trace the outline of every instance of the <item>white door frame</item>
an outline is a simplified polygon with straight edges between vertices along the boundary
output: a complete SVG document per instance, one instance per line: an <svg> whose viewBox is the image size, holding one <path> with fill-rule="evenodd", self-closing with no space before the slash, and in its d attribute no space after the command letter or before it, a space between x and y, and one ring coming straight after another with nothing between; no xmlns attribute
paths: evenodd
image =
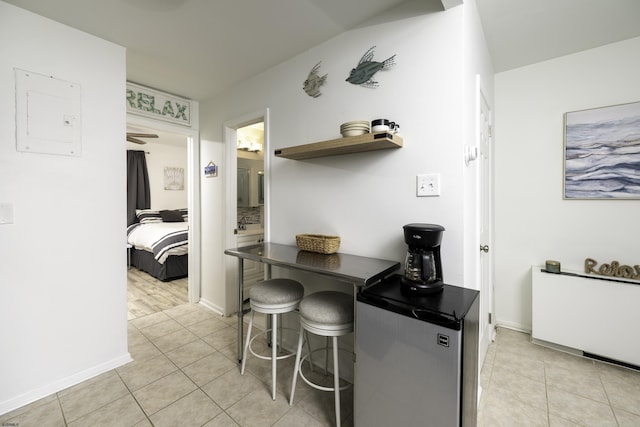
<svg viewBox="0 0 640 427"><path fill-rule="evenodd" d="M476 79L476 141L479 152L478 179L479 221L478 240L481 246L487 245L489 249L487 253L482 252L477 247L480 282L480 357L479 361L482 365L488 347L495 337L495 330L493 326L493 321L489 318L494 311L493 278L493 195L493 174L492 111L487 99L485 90L479 75Z"/></svg>
<svg viewBox="0 0 640 427"><path fill-rule="evenodd" d="M225 139L225 162L226 166L225 179L225 196L224 229L223 234L225 242L225 248L232 248L237 246L236 240L237 216L237 129L260 122L264 122L264 207L264 240L269 242L270 230L270 174L269 109L266 108L228 121L223 124L223 132ZM237 260L223 254L223 264L225 271L224 277L226 286L225 291L225 298L224 315L227 316L237 311L237 283L238 279Z"/></svg>
<svg viewBox="0 0 640 427"><path fill-rule="evenodd" d="M127 124L173 133L186 136L187 141L187 166L188 208L189 219L188 246L189 259L188 268L188 299L190 303L195 304L200 300L201 292L201 233L200 198L200 142L198 125L197 121L190 127L159 121L127 113ZM192 101L192 117L198 117L198 104Z"/></svg>

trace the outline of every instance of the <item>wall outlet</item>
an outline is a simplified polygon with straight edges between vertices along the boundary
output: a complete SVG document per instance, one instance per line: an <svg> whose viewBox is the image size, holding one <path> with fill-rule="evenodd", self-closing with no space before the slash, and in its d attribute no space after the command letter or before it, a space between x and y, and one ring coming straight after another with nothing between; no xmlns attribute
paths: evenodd
<svg viewBox="0 0 640 427"><path fill-rule="evenodd" d="M440 196L441 189L440 180L440 174L436 173L430 174L421 174L417 175L416 186L416 197L427 197Z"/></svg>

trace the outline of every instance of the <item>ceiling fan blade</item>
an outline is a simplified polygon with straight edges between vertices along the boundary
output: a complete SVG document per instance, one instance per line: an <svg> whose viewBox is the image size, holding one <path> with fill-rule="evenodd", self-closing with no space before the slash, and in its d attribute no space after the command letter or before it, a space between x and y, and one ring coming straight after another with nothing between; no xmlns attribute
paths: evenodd
<svg viewBox="0 0 640 427"><path fill-rule="evenodd" d="M140 144L145 144L148 142L144 141L143 141L134 137L127 135L127 136L126 140L133 143Z"/></svg>
<svg viewBox="0 0 640 427"><path fill-rule="evenodd" d="M152 138L158 138L158 136L157 134L139 133L127 132L127 136L135 137Z"/></svg>

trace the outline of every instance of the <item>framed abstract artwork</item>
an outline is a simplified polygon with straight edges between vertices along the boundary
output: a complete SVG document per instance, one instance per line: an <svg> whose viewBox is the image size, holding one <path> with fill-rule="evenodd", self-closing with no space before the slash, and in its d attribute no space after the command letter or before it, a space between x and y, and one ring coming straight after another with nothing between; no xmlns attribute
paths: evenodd
<svg viewBox="0 0 640 427"><path fill-rule="evenodd" d="M174 167L164 167L164 189L167 190L180 191L184 190L184 168Z"/></svg>
<svg viewBox="0 0 640 427"><path fill-rule="evenodd" d="M564 199L640 199L640 102L631 103L564 113Z"/></svg>

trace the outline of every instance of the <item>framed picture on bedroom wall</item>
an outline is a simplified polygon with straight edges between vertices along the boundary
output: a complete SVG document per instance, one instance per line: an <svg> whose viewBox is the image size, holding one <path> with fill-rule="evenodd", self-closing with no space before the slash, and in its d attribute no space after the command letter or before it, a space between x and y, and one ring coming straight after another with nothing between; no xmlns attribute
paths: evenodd
<svg viewBox="0 0 640 427"><path fill-rule="evenodd" d="M564 199L615 199L619 200L640 199L640 102L630 103L564 113Z"/></svg>
<svg viewBox="0 0 640 427"><path fill-rule="evenodd" d="M184 168L172 167L164 167L164 190L184 190Z"/></svg>

